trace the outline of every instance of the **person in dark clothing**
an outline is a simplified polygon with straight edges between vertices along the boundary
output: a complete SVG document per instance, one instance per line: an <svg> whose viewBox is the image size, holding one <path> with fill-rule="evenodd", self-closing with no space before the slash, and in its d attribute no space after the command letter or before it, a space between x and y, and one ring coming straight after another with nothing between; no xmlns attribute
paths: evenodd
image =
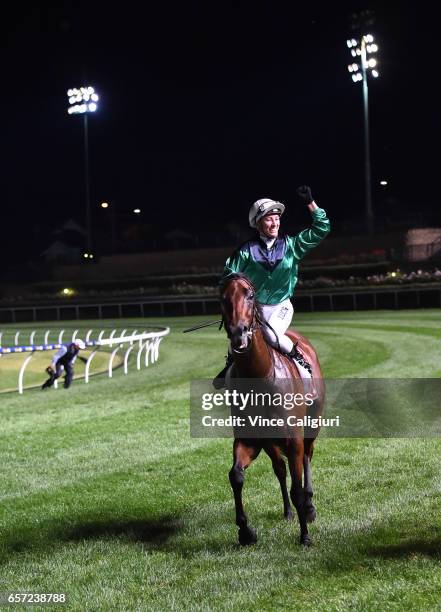
<svg viewBox="0 0 441 612"><path fill-rule="evenodd" d="M67 345L62 345L58 351L54 356L51 363L46 370L49 374L49 378L42 386L42 390L53 386L54 382L62 375L63 370L66 372L64 382L64 388L69 388L73 379L73 366L80 350L85 349L85 343L81 339L77 339Z"/></svg>

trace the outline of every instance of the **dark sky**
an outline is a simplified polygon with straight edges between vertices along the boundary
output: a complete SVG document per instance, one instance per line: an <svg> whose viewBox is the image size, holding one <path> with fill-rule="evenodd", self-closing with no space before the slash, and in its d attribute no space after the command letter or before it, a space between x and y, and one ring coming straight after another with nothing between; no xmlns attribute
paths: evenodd
<svg viewBox="0 0 441 612"><path fill-rule="evenodd" d="M2 139L1 162L2 244L4 249L19 239L26 254L48 245L35 244L36 227L55 227L70 217L84 221L83 134L81 117L67 115L67 89L88 82L101 94L100 110L90 120L90 163L95 227L103 221L99 201L116 202L120 212L142 207L144 219L163 232L165 228L223 228L231 218L244 223L250 203L260 197L274 197L289 204L288 220L296 218L295 186L310 183L318 202L324 206L338 223L363 214L363 157L361 85L353 85L346 68L351 58L346 45L349 11L367 6L376 10L377 23L373 29L378 41L381 78L370 83L371 137L375 208L379 211L388 204L377 183L384 177L390 181L387 194L395 199L394 210L438 209L438 156L439 108L436 23L429 4L410 2L389 3L317 2L162 2L158 4L126 1L112 7L110 2L52 1L15 4L4 11L2 22Z"/></svg>

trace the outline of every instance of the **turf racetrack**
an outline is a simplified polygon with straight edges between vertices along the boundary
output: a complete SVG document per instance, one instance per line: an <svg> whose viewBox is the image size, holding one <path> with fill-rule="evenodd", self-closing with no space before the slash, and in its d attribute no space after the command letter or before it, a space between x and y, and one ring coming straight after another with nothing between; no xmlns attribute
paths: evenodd
<svg viewBox="0 0 441 612"><path fill-rule="evenodd" d="M70 602L64 609L80 610L261 609L324 610L439 609L441 585L441 442L437 439L319 439L313 463L317 520L309 529L315 545L306 551L298 546L298 524L283 521L280 490L268 459L262 455L248 471L243 495L251 524L258 529L259 541L255 547L238 547L232 497L227 475L231 465L231 441L189 438L189 379L211 377L222 366L226 343L224 333L212 328L184 335L180 332L200 318L161 319L173 332L162 341L159 362L138 373L133 367L128 377L119 369L112 380L99 374L88 384L74 380L73 388L0 395L1 426L1 556L0 591L65 592ZM310 338L318 350L326 377L439 377L441 373L441 312L437 310L296 314L296 327Z"/></svg>

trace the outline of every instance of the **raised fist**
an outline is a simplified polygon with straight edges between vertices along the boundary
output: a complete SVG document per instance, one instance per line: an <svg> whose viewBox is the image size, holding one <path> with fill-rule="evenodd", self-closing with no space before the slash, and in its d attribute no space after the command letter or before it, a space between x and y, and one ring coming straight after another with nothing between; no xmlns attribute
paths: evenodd
<svg viewBox="0 0 441 612"><path fill-rule="evenodd" d="M310 187L305 185L298 187L296 191L299 197L300 197L304 204L308 205L312 203L313 199Z"/></svg>

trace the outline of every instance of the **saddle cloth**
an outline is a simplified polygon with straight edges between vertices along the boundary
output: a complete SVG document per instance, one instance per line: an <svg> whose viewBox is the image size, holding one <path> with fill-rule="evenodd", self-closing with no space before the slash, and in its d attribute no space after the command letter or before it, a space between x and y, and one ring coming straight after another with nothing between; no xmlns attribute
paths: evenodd
<svg viewBox="0 0 441 612"><path fill-rule="evenodd" d="M295 364L300 377L302 379L304 387L304 394L310 394L313 400L317 399L318 395L312 375L308 370L294 359L291 362ZM281 356L287 357L283 354L276 351L275 355L274 370L276 379L287 379L291 375L287 372L286 365L286 361ZM231 380L231 372L233 365L231 365L228 369L225 376L225 386L228 387Z"/></svg>

